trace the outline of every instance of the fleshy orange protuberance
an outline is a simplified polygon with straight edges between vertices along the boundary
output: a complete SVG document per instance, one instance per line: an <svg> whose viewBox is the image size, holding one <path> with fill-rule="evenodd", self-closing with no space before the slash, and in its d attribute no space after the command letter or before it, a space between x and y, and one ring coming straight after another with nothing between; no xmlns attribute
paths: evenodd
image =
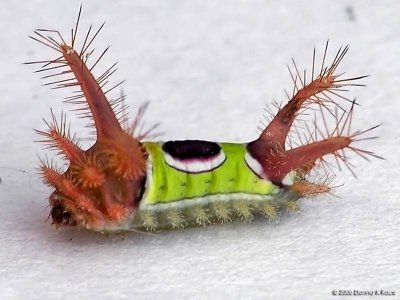
<svg viewBox="0 0 400 300"><path fill-rule="evenodd" d="M100 217L101 213L94 205L91 200L83 193L77 189L72 181L56 171L52 168L44 165L41 169L43 175L44 181L55 188L59 194L62 194L65 198L70 199L74 199L76 206L93 216Z"/></svg>
<svg viewBox="0 0 400 300"><path fill-rule="evenodd" d="M302 196L302 197L307 196L314 196L320 194L325 194L330 192L331 191L331 187L326 182L320 183L313 183L305 181L299 181L294 183L291 187L291 191L296 193Z"/></svg>
<svg viewBox="0 0 400 300"><path fill-rule="evenodd" d="M50 198L50 203L53 207L51 213L53 221L56 225L75 224L80 224L88 228L100 231L113 225L122 223L134 213L138 205L146 177L146 153L139 140L122 127L121 122L126 120L124 115L120 120L114 110L124 98L109 101L106 95L112 88L103 93L108 78L114 71L113 66L96 79L91 71L107 50L102 53L99 58L91 67L87 67L88 54L93 55L93 50L88 49L102 27L90 38L90 28L83 43L81 53L75 50L76 45L75 41L80 17L80 11L75 29L72 30L72 40L69 45L57 31L47 30L39 30L35 32L37 36L32 38L59 52L61 56L56 59L44 64L39 71L59 71L59 67L67 69L44 78L49 78L56 76L72 74L72 78L58 80L48 84L56 85L55 88L70 87L77 87L81 91L73 96L66 98L67 102L84 106L77 109L83 113L83 117L88 117L93 120L96 131L96 143L86 151L81 149L67 127L64 115L62 115L61 122L57 122L52 112L52 123L46 123L48 128L45 132L37 129L37 133L45 138L42 142L55 149L66 159L69 165L66 171L62 172L47 162L42 162L41 172L43 176L44 182L55 189ZM60 41L44 34L56 34ZM55 68L51 65L60 65Z"/></svg>
<svg viewBox="0 0 400 300"><path fill-rule="evenodd" d="M286 139L293 123L299 111L307 100L310 100L314 96L332 87L336 76L328 76L316 79L305 87L298 91L289 103L278 112L276 116L263 131L259 138L259 140L269 143L278 145L284 148Z"/></svg>
<svg viewBox="0 0 400 300"><path fill-rule="evenodd" d="M146 162L146 152L140 145L136 139L132 139L132 136L125 132L116 139L103 139L101 145L102 149L100 150L106 158L105 159L104 163L106 167L111 169L125 179L132 180L145 176Z"/></svg>
<svg viewBox="0 0 400 300"><path fill-rule="evenodd" d="M103 138L112 138L116 135L121 135L123 131L106 97L97 81L84 62L81 55L80 55L68 45L61 45L60 49L65 60L76 78L76 84L80 86L87 104L90 109L95 125L97 137L100 141Z"/></svg>
<svg viewBox="0 0 400 300"><path fill-rule="evenodd" d="M361 85L354 82L367 76L339 79L343 74L335 74L336 70L348 50L348 46L338 51L330 67L324 67L328 44L327 42L319 75L314 78L315 54L314 48L312 74L310 83L306 83L306 70L302 76L293 60L295 71L294 73L289 69L294 85L293 95L285 106L281 108L262 132L258 139L248 144L248 151L262 166L265 178L279 185L290 171L296 171L298 177L305 177L316 166L326 163L325 156L333 155L337 162L341 161L350 169L346 157L342 152L347 149L360 154L376 155L370 152L350 146L362 134L376 127L373 127L363 132L351 133L351 120L356 102L340 95L344 87ZM296 118L304 111L309 109L313 104L321 113L324 124L324 130L318 127L315 119L312 131L306 126L309 131L307 141L295 148L286 149L289 133L293 129ZM292 191L302 194L312 193L317 194L323 189L321 185L318 189L312 184L303 184L292 185ZM351 108L347 111L332 98L334 96L338 97L351 103ZM329 131L324 111L334 116L335 126ZM344 112L339 116L338 109ZM327 185L325 190L330 190ZM300 141L303 137L299 135Z"/></svg>
<svg viewBox="0 0 400 300"><path fill-rule="evenodd" d="M56 118L53 112L51 110L52 118L51 124L44 120L44 121L48 128L46 131L36 130L35 129L36 133L44 137L44 140L40 140L38 141L47 144L49 148L53 148L66 158L69 160L76 160L80 157L83 152L78 146L74 138L75 137L71 137L69 126L67 130L66 124L65 115L61 113L61 121L57 122Z"/></svg>
<svg viewBox="0 0 400 300"><path fill-rule="evenodd" d="M75 181L76 184L84 189L92 189L97 188L103 184L105 180L105 175L101 164L99 160L94 156L90 154L85 154L87 155L82 155L82 159L77 159L71 167L71 176Z"/></svg>

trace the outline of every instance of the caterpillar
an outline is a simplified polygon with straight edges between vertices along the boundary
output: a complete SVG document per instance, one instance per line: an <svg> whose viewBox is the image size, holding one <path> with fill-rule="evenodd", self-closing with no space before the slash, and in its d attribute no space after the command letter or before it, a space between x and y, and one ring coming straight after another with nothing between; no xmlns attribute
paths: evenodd
<svg viewBox="0 0 400 300"><path fill-rule="evenodd" d="M46 74L43 78L53 80L45 84L56 88L71 88L78 89L64 101L76 106L82 117L92 119L97 139L89 149L83 150L76 135L71 133L64 113L59 121L53 112L51 121L45 121L46 129L36 130L45 146L56 150L68 166L64 170L51 160L41 159L39 169L44 183L54 189L49 198L51 220L55 226L73 225L100 232L137 231L156 231L226 223L236 220L251 222L256 215L264 216L272 223L277 223L283 211L297 209L297 199L331 193L333 188L331 172L332 166L327 157L331 156L339 167L344 164L354 175L353 166L349 161L348 152L353 152L366 159L371 156L381 158L372 152L355 146L358 141L375 138L368 134L380 125L363 130L354 131L351 127L354 111L358 103L343 94L351 87L364 85L358 82L367 76L344 77L344 73L338 73L337 69L348 51L350 46L340 47L330 64L327 63L328 41L325 47L321 65L316 66L316 51L314 47L311 71L307 78L307 71L300 72L295 62L288 68L293 82L293 90L285 105L275 104L277 111L256 140L245 143L214 142L199 140L185 140L161 142L146 141L153 130L137 132L146 106L141 107L136 117L129 123L126 112L125 95L111 100L109 94L122 83L108 87L109 77L116 72L116 63L96 77L93 73L96 66L109 49L107 48L93 61L94 53L93 42L103 28L104 22L96 32L90 25L81 45L76 45L82 9L81 6L75 26L71 29L69 43L58 30L38 29L29 37L58 53L54 58L26 63L40 65L36 72ZM310 112L314 114L314 119L305 123L302 129L298 124L303 116ZM296 146L291 138L294 133L299 140ZM319 170L323 174L320 178L313 175Z"/></svg>

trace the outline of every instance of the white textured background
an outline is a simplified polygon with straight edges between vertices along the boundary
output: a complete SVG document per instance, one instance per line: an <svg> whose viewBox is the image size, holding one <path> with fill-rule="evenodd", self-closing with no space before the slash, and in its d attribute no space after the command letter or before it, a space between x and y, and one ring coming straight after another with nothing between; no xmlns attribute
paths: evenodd
<svg viewBox="0 0 400 300"><path fill-rule="evenodd" d="M43 153L32 128L43 128L42 117L49 117L49 106L58 112L72 108L60 103L67 91L50 91L36 75L32 74L34 68L20 64L27 61L48 58L50 52L27 38L34 28L57 28L67 34L75 21L80 1L5 1L0 8L0 178L0 299L322 299L330 299L332 289L370 290L381 289L396 291L396 298L400 297L399 197L400 167L400 87L400 1L268 1L264 0L204 1L165 0L153 1L84 1L83 26L108 21L96 44L100 48L112 45L99 71L118 59L120 68L114 79L125 79L124 89L133 113L146 100L152 101L146 116L147 124L162 122L163 139L194 138L231 141L247 141L257 136L257 126L262 117L264 105L273 99L284 100L283 88L292 87L285 66L294 56L301 67L310 67L313 45L322 49L326 40L330 38L332 54L340 45L350 43L352 49L340 68L352 75L371 74L367 88L353 90L362 105L355 113L354 128L364 128L380 123L384 125L375 132L381 137L365 145L385 157L386 161L373 160L369 163L356 156L353 162L357 167L358 181L347 172L338 173L337 182L346 184L335 192L341 198L321 197L313 201L301 201L302 213L285 216L277 227L260 220L251 225L236 224L164 233L150 236L134 234L110 237L74 229L57 231L46 222L48 189L42 185L35 169L38 163L37 154ZM75 129L85 138L84 121L75 119L69 114Z"/></svg>

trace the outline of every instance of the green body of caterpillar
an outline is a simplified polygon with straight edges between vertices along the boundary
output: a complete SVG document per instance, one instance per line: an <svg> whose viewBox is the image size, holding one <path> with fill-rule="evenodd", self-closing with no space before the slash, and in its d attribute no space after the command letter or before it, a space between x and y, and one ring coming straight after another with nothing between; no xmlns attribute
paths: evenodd
<svg viewBox="0 0 400 300"><path fill-rule="evenodd" d="M160 143L144 143L149 155L146 187L138 209L132 223L125 224L135 228L147 230L155 230L169 228L182 228L190 226L204 226L208 224L225 223L238 219L247 222L252 221L254 214L261 214L268 218L270 222L276 223L281 209L297 199L296 195L287 191L260 177L251 169L246 161L246 144L224 143L220 144L219 160L216 166L206 159L200 159L192 158L188 165L197 164L197 168L203 168L200 172L180 170L175 166L171 166L166 158L168 154L164 152ZM191 141L182 141L183 144Z"/></svg>

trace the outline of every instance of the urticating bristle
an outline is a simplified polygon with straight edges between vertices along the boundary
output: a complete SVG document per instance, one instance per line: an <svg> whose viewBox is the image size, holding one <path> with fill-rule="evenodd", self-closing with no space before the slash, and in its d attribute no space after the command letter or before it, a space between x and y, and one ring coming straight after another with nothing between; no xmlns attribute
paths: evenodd
<svg viewBox="0 0 400 300"><path fill-rule="evenodd" d="M300 211L300 208L297 202L298 201L289 201L287 202L285 207L287 211L291 211L298 212Z"/></svg>
<svg viewBox="0 0 400 300"><path fill-rule="evenodd" d="M196 205L193 209L193 211L194 219L197 225L201 226L205 226L211 223L210 222L210 221L206 208L203 207L199 205Z"/></svg>
<svg viewBox="0 0 400 300"><path fill-rule="evenodd" d="M89 154L85 155L74 163L71 167L71 175L75 182L84 189L89 188L96 188L100 186L105 180L105 175L100 162L97 158L95 154Z"/></svg>
<svg viewBox="0 0 400 300"><path fill-rule="evenodd" d="M299 177L297 181L295 181L291 187L290 186L291 191L297 194L301 197L310 197L319 195L324 194L332 194L332 191L340 185L334 185L332 184L336 176L329 174L327 170L324 170L324 175L320 177L317 173L307 178L303 176Z"/></svg>
<svg viewBox="0 0 400 300"><path fill-rule="evenodd" d="M60 180L62 176L62 172L53 162L46 159L46 160L41 159L41 164L39 168L39 171L42 177L44 183L49 186L54 187L57 185Z"/></svg>
<svg viewBox="0 0 400 300"><path fill-rule="evenodd" d="M56 149L59 153L69 160L73 160L78 158L82 152L77 143L75 136L71 136L70 130L70 126L66 124L66 118L64 113L61 114L61 119L59 123L51 110L52 120L50 123L44 120L44 121L48 128L46 131L36 130L35 129L36 133L44 137L44 140L37 141L45 144L50 148Z"/></svg>
<svg viewBox="0 0 400 300"><path fill-rule="evenodd" d="M180 210L176 208L172 208L168 210L167 217L170 223L171 227L175 229L180 228L184 228L186 223L186 222Z"/></svg>
<svg viewBox="0 0 400 300"><path fill-rule="evenodd" d="M330 192L331 188L329 185L325 184L312 183L307 181L297 181L299 182L295 182L291 187L291 190L296 193L302 196L314 196L320 194L325 194Z"/></svg>
<svg viewBox="0 0 400 300"><path fill-rule="evenodd" d="M275 206L272 202L268 201L269 202L262 203L260 211L260 213L268 219L269 223L273 224L277 224L279 221L279 216L278 211Z"/></svg>
<svg viewBox="0 0 400 300"><path fill-rule="evenodd" d="M247 223L251 223L254 218L254 217L250 209L250 203L246 200L239 200L235 202L233 206L234 208L237 212L241 220Z"/></svg>
<svg viewBox="0 0 400 300"><path fill-rule="evenodd" d="M227 223L232 221L231 217L230 204L228 203L217 202L211 205L214 212L217 217L218 221L222 223Z"/></svg>
<svg viewBox="0 0 400 300"><path fill-rule="evenodd" d="M127 138L127 139L118 141L119 143L112 140L104 140L104 146L101 150L102 154L106 156L107 158L104 163L105 167L112 170L116 174L128 180L133 179L137 179L143 176L146 169L146 159L147 157L143 147L141 147L136 140Z"/></svg>
<svg viewBox="0 0 400 300"><path fill-rule="evenodd" d="M157 229L158 225L157 219L155 214L153 212L149 211L142 211L140 214L140 215L142 222L143 227L145 227L147 231L154 231Z"/></svg>

